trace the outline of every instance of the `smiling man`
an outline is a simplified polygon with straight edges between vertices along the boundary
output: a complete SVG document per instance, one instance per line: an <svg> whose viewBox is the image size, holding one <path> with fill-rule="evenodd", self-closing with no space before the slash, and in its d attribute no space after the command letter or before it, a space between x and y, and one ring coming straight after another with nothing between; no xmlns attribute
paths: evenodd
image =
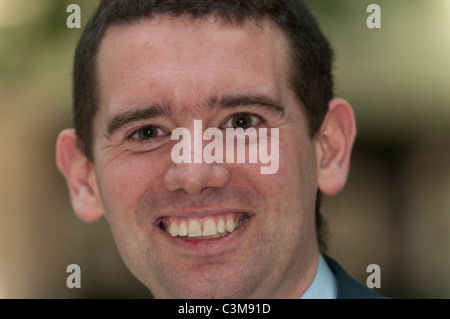
<svg viewBox="0 0 450 319"><path fill-rule="evenodd" d="M110 0L102 2L86 27L76 50L74 68L74 128L61 131L57 144L57 164L67 181L75 212L83 221L92 222L104 216L109 224L123 260L134 275L158 298L373 298L377 295L350 278L335 261L321 254L324 249L318 200L320 193L334 195L344 187L348 174L351 151L356 132L353 111L345 100L333 98L331 70L332 52L316 23L301 1L215 1L193 0L169 1L128 1ZM218 130L236 129L243 134L250 129L267 129L267 134L257 140L271 146L268 152L277 152L279 168L272 174L261 174L262 161L225 161L204 161L175 162L171 155L178 142L172 135L180 127L195 135L195 122L200 120L203 130L210 128ZM193 146L182 150L195 158L196 150ZM200 150L208 145L203 141Z"/></svg>

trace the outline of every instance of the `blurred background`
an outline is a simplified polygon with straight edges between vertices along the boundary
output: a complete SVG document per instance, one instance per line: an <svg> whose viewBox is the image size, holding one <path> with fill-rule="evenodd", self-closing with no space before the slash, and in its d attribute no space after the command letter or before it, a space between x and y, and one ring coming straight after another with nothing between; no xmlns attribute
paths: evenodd
<svg viewBox="0 0 450 319"><path fill-rule="evenodd" d="M323 211L329 226L329 254L340 262L350 274L365 284L368 264L378 264L381 269L381 287L377 292L396 298L450 298L450 0L338 0L307 0L310 7L336 51L335 76L337 95L346 99L353 105L358 123L358 135L354 149L348 185L339 195L324 200ZM0 298L148 298L151 294L127 270L120 258L105 220L90 224L83 223L73 214L65 181L56 168L54 156L55 143L59 131L71 125L71 72L73 52L82 29L68 29L66 7L73 2L81 7L82 27L99 2L90 0L0 0ZM381 6L381 29L368 29L366 8L371 2ZM78 264L81 268L81 289L69 289L66 285L68 264Z"/></svg>

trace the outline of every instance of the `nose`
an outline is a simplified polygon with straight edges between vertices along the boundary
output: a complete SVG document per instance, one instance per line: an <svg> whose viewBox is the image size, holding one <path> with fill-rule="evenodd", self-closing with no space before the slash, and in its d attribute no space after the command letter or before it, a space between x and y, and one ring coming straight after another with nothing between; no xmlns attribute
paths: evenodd
<svg viewBox="0 0 450 319"><path fill-rule="evenodd" d="M172 164L165 173L163 181L165 187L170 191L183 190L190 195L200 195L205 189L214 188L224 188L229 183L230 177L230 171L226 164L216 163L181 163L179 164Z"/></svg>

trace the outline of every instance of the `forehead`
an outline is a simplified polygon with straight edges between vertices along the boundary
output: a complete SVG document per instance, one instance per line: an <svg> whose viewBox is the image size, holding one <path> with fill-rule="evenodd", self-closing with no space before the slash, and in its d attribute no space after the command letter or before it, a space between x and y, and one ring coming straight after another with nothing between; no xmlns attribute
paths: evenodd
<svg viewBox="0 0 450 319"><path fill-rule="evenodd" d="M230 94L265 94L279 99L283 89L288 86L287 76L288 42L282 30L270 20L248 21L239 26L221 23L213 18L197 21L186 18L159 17L152 19L145 19L133 24L113 25L107 30L100 46L97 65L100 90L99 96L101 108L106 107L106 113L115 113L124 107L131 108L150 102L163 103L167 101L172 104L187 108L197 106L209 97Z"/></svg>

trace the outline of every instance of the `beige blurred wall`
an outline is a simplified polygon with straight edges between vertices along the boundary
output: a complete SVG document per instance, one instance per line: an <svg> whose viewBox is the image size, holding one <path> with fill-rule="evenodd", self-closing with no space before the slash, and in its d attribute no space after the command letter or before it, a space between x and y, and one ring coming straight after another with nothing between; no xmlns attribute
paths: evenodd
<svg viewBox="0 0 450 319"><path fill-rule="evenodd" d="M351 274L364 283L368 275L366 266L373 263L380 265L382 271L380 292L395 297L450 298L450 292L450 59L450 0L386 0L372 1L350 0L308 0L310 6L336 50L336 93L348 99L354 107L359 130L347 187L337 196L325 200L323 210L329 225L329 254L339 260ZM58 132L71 124L71 89L70 76L73 50L81 30L70 30L65 26L66 6L72 2L81 5L83 25L97 1L33 0L0 0L0 298L60 298L149 297L147 290L127 271L118 254L105 220L92 224L81 223L73 214L66 186L54 163L54 148ZM382 9L382 29L370 30L365 26L366 8L369 3L378 3ZM80 264L82 272L82 289L66 288L66 267L71 263Z"/></svg>

